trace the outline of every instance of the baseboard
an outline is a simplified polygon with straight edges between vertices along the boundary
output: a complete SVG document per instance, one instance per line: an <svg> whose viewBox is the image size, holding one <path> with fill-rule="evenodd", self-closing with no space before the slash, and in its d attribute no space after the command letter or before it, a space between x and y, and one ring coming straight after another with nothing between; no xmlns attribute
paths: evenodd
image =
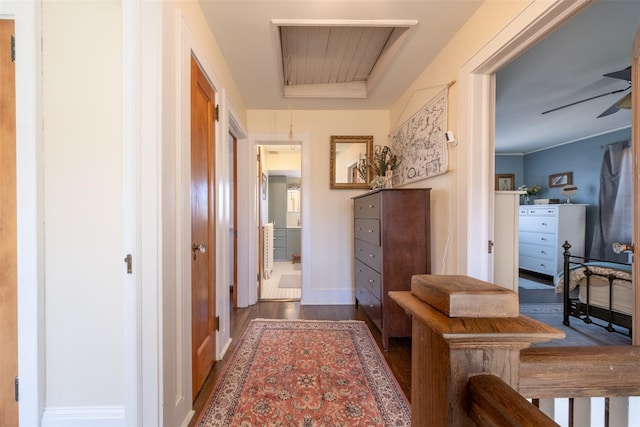
<svg viewBox="0 0 640 427"><path fill-rule="evenodd" d="M301 305L351 305L355 303L354 297L354 293L352 289L311 289L305 288L302 294Z"/></svg>
<svg viewBox="0 0 640 427"><path fill-rule="evenodd" d="M95 427L120 427L125 425L125 415L124 406L60 406L56 407L46 407L43 413L41 427L84 427L88 426Z"/></svg>

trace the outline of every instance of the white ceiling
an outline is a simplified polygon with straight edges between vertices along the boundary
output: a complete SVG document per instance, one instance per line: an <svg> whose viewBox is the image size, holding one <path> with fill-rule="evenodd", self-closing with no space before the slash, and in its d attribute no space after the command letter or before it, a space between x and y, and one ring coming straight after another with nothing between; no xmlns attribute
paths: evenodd
<svg viewBox="0 0 640 427"><path fill-rule="evenodd" d="M418 21L406 33L406 39L363 99L313 97L291 98L292 109L388 109L419 75L480 5L480 0L198 0L248 109L289 109L289 99L284 96L283 78L284 74L276 22L295 20L370 21L375 20ZM542 116L543 111L588 97L626 87L626 82L602 76L630 65L631 44L640 21L640 0L599 0L497 73L496 126L496 153L524 153L630 126L630 110L622 110L609 117L595 118L625 94L607 96Z"/></svg>
<svg viewBox="0 0 640 427"><path fill-rule="evenodd" d="M603 112L629 92L606 96L543 115L544 111L590 97L628 87L625 81L603 76L604 74L624 69L631 64L631 53L633 40L640 22L640 0L599 0L566 23L497 73L496 84L496 153L525 153L556 145L578 140L630 126L631 110L621 110L607 117L596 118Z"/></svg>
<svg viewBox="0 0 640 427"><path fill-rule="evenodd" d="M198 0L200 5L245 101L248 109L288 109L288 100L284 96L280 77L282 71L278 54L279 47L274 42L273 20L301 20L418 21L406 34L406 39L373 89L369 91L367 98L359 99L293 98L292 109L388 109L419 75L480 5L481 0L282 0Z"/></svg>

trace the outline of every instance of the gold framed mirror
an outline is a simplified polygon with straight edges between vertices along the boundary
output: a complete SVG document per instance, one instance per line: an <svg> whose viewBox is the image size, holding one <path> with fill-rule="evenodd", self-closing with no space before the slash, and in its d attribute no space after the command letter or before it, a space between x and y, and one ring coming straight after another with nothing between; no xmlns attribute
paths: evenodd
<svg viewBox="0 0 640 427"><path fill-rule="evenodd" d="M330 189L369 189L369 185L371 178L370 170L365 166L371 162L373 149L373 136L331 136L330 141Z"/></svg>

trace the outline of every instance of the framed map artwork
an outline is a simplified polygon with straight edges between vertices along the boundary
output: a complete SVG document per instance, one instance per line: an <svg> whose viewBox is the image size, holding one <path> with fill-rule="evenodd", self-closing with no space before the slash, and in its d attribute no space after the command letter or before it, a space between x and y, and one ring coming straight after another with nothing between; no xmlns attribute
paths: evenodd
<svg viewBox="0 0 640 427"><path fill-rule="evenodd" d="M411 117L399 127L391 133L391 140L392 148L400 160L400 164L394 172L393 181L393 186L399 186L445 173L448 167L448 159L445 135L447 128L447 106L448 86L430 100Z"/></svg>

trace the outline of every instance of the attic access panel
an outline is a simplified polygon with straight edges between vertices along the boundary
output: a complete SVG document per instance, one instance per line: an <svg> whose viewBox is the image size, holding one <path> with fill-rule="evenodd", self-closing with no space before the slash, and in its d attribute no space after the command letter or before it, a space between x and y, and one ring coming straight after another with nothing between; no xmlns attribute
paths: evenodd
<svg viewBox="0 0 640 427"><path fill-rule="evenodd" d="M279 54L279 69L284 95L288 97L343 98L366 98L390 63L394 55L406 37L408 31L418 21L363 21L273 20L276 29L275 46Z"/></svg>

